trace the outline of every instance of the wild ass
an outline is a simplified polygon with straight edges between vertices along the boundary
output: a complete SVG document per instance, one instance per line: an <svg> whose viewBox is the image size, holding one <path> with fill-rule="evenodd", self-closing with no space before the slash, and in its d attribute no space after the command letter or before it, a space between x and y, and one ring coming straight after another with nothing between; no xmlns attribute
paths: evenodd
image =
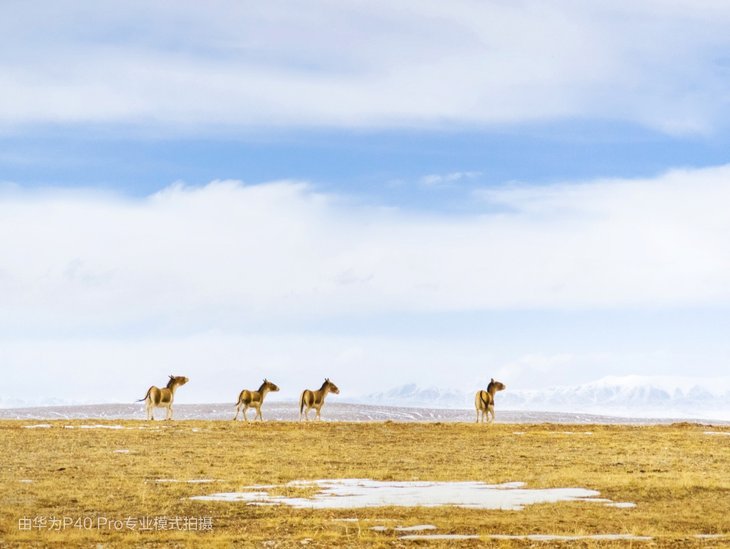
<svg viewBox="0 0 730 549"><path fill-rule="evenodd" d="M506 385L492 378L486 390L480 390L475 394L476 420L477 424L482 419L489 423L493 421L495 416L494 409L494 396L496 392L506 389Z"/></svg>
<svg viewBox="0 0 730 549"><path fill-rule="evenodd" d="M182 376L174 376L170 375L169 380L166 387L161 389L155 386L149 388L145 397L136 402L146 401L147 420L154 420L153 413L153 409L161 407L167 409L166 419L171 421L173 412L172 407L175 392L177 388L187 383L189 378Z"/></svg>
<svg viewBox="0 0 730 549"><path fill-rule="evenodd" d="M265 378L262 384L257 391L242 390L238 398L236 415L234 418L234 422L242 410L243 419L248 422L246 412L249 407L257 409L254 421L258 418L262 421L261 406L267 393L279 391L279 387Z"/></svg>
<svg viewBox="0 0 730 549"><path fill-rule="evenodd" d="M315 419L321 419L320 414L326 395L330 392L335 394L339 394L339 390L336 385L326 378L320 389L314 391L307 389L303 391L300 397L300 422L303 416L309 421L308 413L311 408L316 408L316 415ZM306 406L306 411L304 410Z"/></svg>

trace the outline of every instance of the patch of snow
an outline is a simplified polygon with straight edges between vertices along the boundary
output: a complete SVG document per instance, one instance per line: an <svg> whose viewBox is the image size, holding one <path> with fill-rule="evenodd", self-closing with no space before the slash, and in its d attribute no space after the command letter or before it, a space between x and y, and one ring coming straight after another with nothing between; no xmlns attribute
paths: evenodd
<svg viewBox="0 0 730 549"><path fill-rule="evenodd" d="M404 526L399 526L393 527L392 530L399 532L415 532L429 530L436 530L437 526L426 524L422 525ZM390 530L391 528L384 526L380 525L369 528L374 531L383 532Z"/></svg>
<svg viewBox="0 0 730 549"><path fill-rule="evenodd" d="M418 534L414 535L401 536L397 539L406 540L411 540L415 541L420 540L426 541L433 540L461 540L480 539L480 535L454 534Z"/></svg>
<svg viewBox="0 0 730 549"><path fill-rule="evenodd" d="M546 542L551 541L579 541L584 540L607 541L650 541L654 538L647 536L641 536L629 534L606 534L584 535L563 535L541 534L531 534L529 535L490 535L484 536L491 539L500 540L517 540L540 541Z"/></svg>
<svg viewBox="0 0 730 549"><path fill-rule="evenodd" d="M393 529L399 532L404 532L432 530L436 530L437 528L436 526L427 524L421 525L415 525L406 527L402 526L398 526Z"/></svg>
<svg viewBox="0 0 730 549"><path fill-rule="evenodd" d="M192 500L283 504L298 508L328 509L397 506L421 507L453 506L482 509L522 510L525 505L540 503L554 503L562 501L590 501L600 494L596 491L582 488L524 489L524 483L510 483L491 485L480 482L377 481L368 479L328 479L322 480L289 482L285 487L313 486L321 490L309 498L272 495L264 490L218 493L202 496L192 496Z"/></svg>

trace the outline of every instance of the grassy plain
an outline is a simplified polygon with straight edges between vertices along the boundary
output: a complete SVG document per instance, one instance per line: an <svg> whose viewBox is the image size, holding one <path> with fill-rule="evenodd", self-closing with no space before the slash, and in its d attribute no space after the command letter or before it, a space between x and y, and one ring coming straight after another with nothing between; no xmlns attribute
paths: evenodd
<svg viewBox="0 0 730 549"><path fill-rule="evenodd" d="M0 420L1 465L0 470L0 546L11 546L191 546L329 547L334 546L482 546L517 547L562 545L531 540L493 540L490 535L570 534L632 534L652 537L651 541L632 542L634 547L730 546L730 435L707 435L706 431L730 433L730 428L685 424L646 426L540 424L533 425L424 423L347 423L343 422L242 424L229 421L176 421L170 422L62 420L49 422ZM237 490L255 484L281 484L295 479L368 478L383 480L471 480L492 483L523 481L528 488L581 487L597 490L612 501L637 503L635 508L614 508L588 501L530 505L520 511L480 510L449 507L298 510L283 506L252 506L237 502L192 501L190 496ZM179 517L211 517L211 530L171 530L139 531L141 517ZM415 542L403 540L390 527L433 524L438 534L477 534L480 540ZM564 541L563 546L626 547L629 541ZM69 526L55 532L53 518L93 521L91 529ZM99 519L133 525L135 529L97 528ZM181 480L214 479L215 483L163 482L159 479ZM89 424L124 428L80 428ZM371 531L372 526L388 526L385 532ZM26 428L39 423L50 424L48 428ZM720 535L724 537L701 538L697 535Z"/></svg>

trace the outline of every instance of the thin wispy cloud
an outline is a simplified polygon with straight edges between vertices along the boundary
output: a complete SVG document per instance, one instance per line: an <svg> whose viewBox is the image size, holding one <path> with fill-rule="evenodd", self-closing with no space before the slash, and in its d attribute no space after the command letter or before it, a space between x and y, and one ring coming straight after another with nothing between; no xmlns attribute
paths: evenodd
<svg viewBox="0 0 730 549"><path fill-rule="evenodd" d="M471 180L477 178L482 175L482 172L476 171L459 171L443 174L431 174L423 176L420 180L421 184L428 187L435 187L447 185L452 185L460 181L467 180Z"/></svg>
<svg viewBox="0 0 730 549"><path fill-rule="evenodd" d="M111 6L83 0L73 2L6 5L0 18L0 129L10 133L38 124L106 124L158 132L198 132L206 130L297 127L380 128L467 128L575 118L622 120L671 133L709 132L727 126L728 51L730 8L722 2L618 2L578 3L566 1L505 3L464 0L447 3L433 1L369 2L366 9L353 4L270 2L252 8L234 1L157 3L131 1Z"/></svg>

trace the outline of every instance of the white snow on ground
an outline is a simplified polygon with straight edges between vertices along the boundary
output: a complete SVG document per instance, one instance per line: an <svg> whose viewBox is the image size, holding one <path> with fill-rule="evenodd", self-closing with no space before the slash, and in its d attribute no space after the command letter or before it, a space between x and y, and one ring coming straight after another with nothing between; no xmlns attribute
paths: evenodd
<svg viewBox="0 0 730 549"><path fill-rule="evenodd" d="M191 500L241 502L247 504L261 504L284 505L304 509L332 509L395 506L419 507L454 506L478 509L522 510L526 505L567 501L593 502L600 495L598 491L581 488L564 488L530 489L524 488L524 483L515 482L491 485L480 482L377 481L369 479L324 479L311 481L293 481L282 486L289 487L316 487L320 490L311 497L289 497L271 494L267 489L254 489L247 491L217 493L201 496L192 496Z"/></svg>
<svg viewBox="0 0 730 549"><path fill-rule="evenodd" d="M464 534L416 534L412 535L401 536L397 539L408 540L421 540L426 541L433 540L431 541L444 540L459 540L480 539L480 535Z"/></svg>
<svg viewBox="0 0 730 549"><path fill-rule="evenodd" d="M629 534L607 534L585 535L576 535L572 536L568 535L533 534L529 535L490 535L484 536L491 539L500 540L519 540L540 541L544 542L553 541L577 541L584 540L607 541L650 541L654 538L647 536L640 536Z"/></svg>
<svg viewBox="0 0 730 549"><path fill-rule="evenodd" d="M322 411L323 421L352 421L356 422L377 421L422 422L474 422L475 416L471 409L444 409L414 408L334 402L327 402ZM132 419L141 420L139 425L127 429L157 430L169 428L175 421L147 421L143 407L131 404L101 404L92 405L7 409L0 409L0 419L43 420L59 419L72 420L109 420ZM554 423L589 424L642 424L669 423L689 420L685 418L674 417L649 419L640 417L601 415L581 413L527 411L507 410L498 406L495 420L500 423L521 423L525 424ZM232 420L232 415L228 408L219 404L180 404L175 406L174 420ZM299 417L297 402L278 401L264 404L264 410L267 421L298 421ZM730 424L730 421L713 420L697 416L691 420L719 425Z"/></svg>
<svg viewBox="0 0 730 549"><path fill-rule="evenodd" d="M430 530L437 530L437 527L433 525L424 525L402 526L398 526L391 528L384 526L372 526L370 529L371 530L379 532L383 532L391 530L391 529L397 532L416 532Z"/></svg>

